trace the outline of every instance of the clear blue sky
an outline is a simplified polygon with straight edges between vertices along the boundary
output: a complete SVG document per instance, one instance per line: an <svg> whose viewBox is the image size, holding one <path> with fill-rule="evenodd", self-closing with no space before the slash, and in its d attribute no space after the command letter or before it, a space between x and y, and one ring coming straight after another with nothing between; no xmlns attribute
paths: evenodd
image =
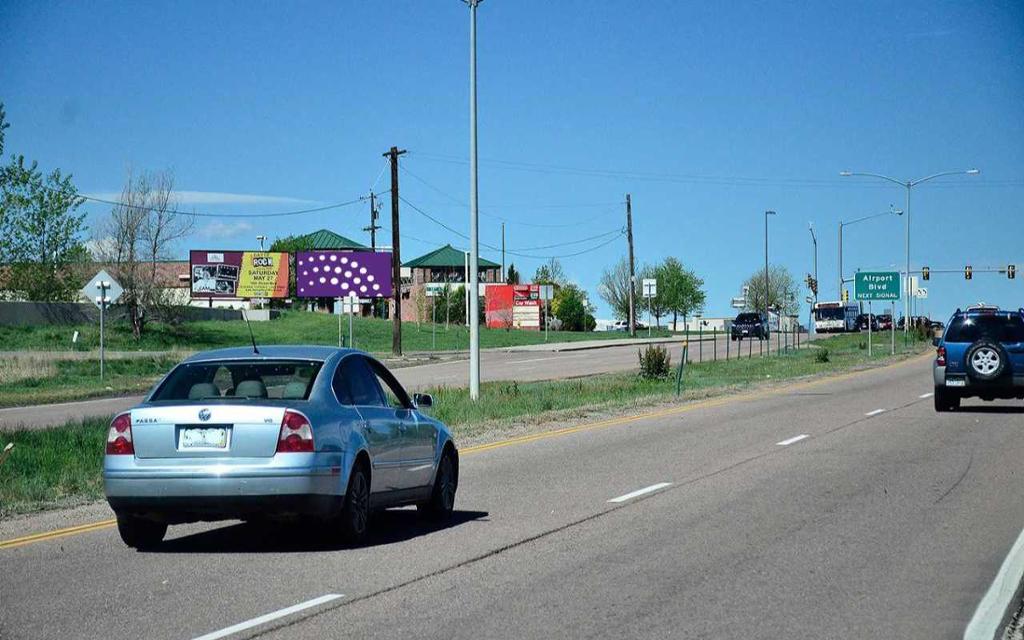
<svg viewBox="0 0 1024 640"><path fill-rule="evenodd" d="M1024 264L1024 5L1018 2L814 2L738 3L486 0L479 10L480 134L482 242L500 244L500 216L507 218L507 247L525 249L590 237L622 226L624 193L633 196L638 262L654 262L673 254L706 279L709 315L725 314L741 280L763 263L763 210L772 209L770 257L801 278L811 267L810 220L819 233L819 275L824 299L836 297L836 223L903 205L904 190L881 182L837 176L845 168L911 178L949 169L979 167L981 176L938 180L914 190L912 262L936 269ZM402 196L463 233L468 226L468 107L468 9L458 0L390 2L7 2L0 4L0 95L11 121L7 149L73 173L83 193L118 192L127 169L173 169L178 189L194 192L184 199L195 210L232 213L287 210L351 199L368 192L384 166L381 154L393 144L407 149ZM290 218L201 220L192 245L251 248L260 232L272 237L327 227L365 242L366 206ZM970 284L960 275L934 276L924 310L940 317L978 299L1013 307L1024 305L1024 279L978 273ZM845 261L848 271L903 265L903 220L885 217L846 229ZM570 276L589 291L603 318L610 314L595 293L599 272L625 253L625 239L562 262ZM445 242L466 243L403 205L403 256L409 259ZM522 252L536 255L567 254L599 244L595 242ZM529 276L541 261L509 256ZM90 218L104 214L103 206L89 204Z"/></svg>

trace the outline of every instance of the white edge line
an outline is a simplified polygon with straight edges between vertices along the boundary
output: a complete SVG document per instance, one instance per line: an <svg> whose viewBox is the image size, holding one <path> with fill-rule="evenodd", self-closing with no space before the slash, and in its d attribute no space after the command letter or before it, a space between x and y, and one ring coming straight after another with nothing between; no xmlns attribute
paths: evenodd
<svg viewBox="0 0 1024 640"><path fill-rule="evenodd" d="M608 500L609 503L620 503L661 489L669 486L673 483L667 482L661 482L623 495L612 499Z"/></svg>
<svg viewBox="0 0 1024 640"><path fill-rule="evenodd" d="M887 410L883 408L881 408L865 413L865 416L869 417L873 416L878 415L885 412Z"/></svg>
<svg viewBox="0 0 1024 640"><path fill-rule="evenodd" d="M198 637L193 640L216 640L238 632L243 631L292 614L332 601L343 598L345 594L327 594L322 596L251 619Z"/></svg>
<svg viewBox="0 0 1024 640"><path fill-rule="evenodd" d="M925 399L926 398L932 397L934 394L933 392L929 392L919 396L919 398Z"/></svg>
<svg viewBox="0 0 1024 640"><path fill-rule="evenodd" d="M1004 560L995 578L979 604L964 632L964 640L992 640L1024 574L1024 531L1022 531Z"/></svg>
<svg viewBox="0 0 1024 640"><path fill-rule="evenodd" d="M803 434L796 436L776 443L777 446L787 446L796 442L800 441L809 437L809 434Z"/></svg>

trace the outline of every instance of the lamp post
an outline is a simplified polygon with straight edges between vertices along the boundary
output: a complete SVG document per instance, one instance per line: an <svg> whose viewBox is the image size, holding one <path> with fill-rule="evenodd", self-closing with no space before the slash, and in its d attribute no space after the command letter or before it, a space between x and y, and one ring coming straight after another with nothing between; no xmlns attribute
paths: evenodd
<svg viewBox="0 0 1024 640"><path fill-rule="evenodd" d="M469 377L470 397L474 401L479 398L480 388L479 322L478 271L478 183L477 128L476 43L476 13L480 0L464 0L470 9L470 177L470 252L467 283L470 292L468 310L469 315L470 341Z"/></svg>
<svg viewBox="0 0 1024 640"><path fill-rule="evenodd" d="M840 175L844 177L856 176L882 179L904 187L906 192L906 277L904 290L906 294L905 303L904 329L905 337L909 333L910 315L910 230L911 226L910 207L911 190L914 186L942 176L957 175L976 175L981 172L977 169L947 171L938 173L912 180L901 180L881 174L865 172L841 171Z"/></svg>
<svg viewBox="0 0 1024 640"><path fill-rule="evenodd" d="M891 215L902 216L904 212L901 210L891 208L890 211L866 216L845 222L841 221L839 224L838 239L838 253L839 297L842 301L842 291L845 280L843 273L843 227L876 218Z"/></svg>
<svg viewBox="0 0 1024 640"><path fill-rule="evenodd" d="M764 303L765 311L765 322L770 324L769 313L769 298L770 294L769 281L769 265L768 242L768 216L772 216L777 215L775 211L771 210L766 210L765 213L765 299Z"/></svg>
<svg viewBox="0 0 1024 640"><path fill-rule="evenodd" d="M816 235L814 231L813 222L809 222L809 231L812 238L813 248L813 277L816 284L818 279L817 262L817 244ZM817 301L817 292L812 292L815 302Z"/></svg>
<svg viewBox="0 0 1024 640"><path fill-rule="evenodd" d="M260 251L263 252L264 250L264 243L267 238L267 236L263 235L259 235L255 238L258 240L260 247Z"/></svg>

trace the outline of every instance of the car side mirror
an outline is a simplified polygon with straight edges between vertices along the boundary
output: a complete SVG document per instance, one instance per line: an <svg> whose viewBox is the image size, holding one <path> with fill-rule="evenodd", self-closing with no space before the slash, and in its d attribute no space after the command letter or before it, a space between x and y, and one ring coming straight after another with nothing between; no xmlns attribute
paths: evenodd
<svg viewBox="0 0 1024 640"><path fill-rule="evenodd" d="M415 393L413 399L415 404L417 408L422 409L430 409L433 405L433 400L432 395L428 394Z"/></svg>
<svg viewBox="0 0 1024 640"><path fill-rule="evenodd" d="M940 338L938 337L934 337L933 336L932 341L933 346L938 347L940 343Z"/></svg>

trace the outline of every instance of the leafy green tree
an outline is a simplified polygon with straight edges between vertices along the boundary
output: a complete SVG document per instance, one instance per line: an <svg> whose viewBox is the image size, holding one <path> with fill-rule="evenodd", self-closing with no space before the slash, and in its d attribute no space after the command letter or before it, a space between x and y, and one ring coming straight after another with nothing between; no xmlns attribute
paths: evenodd
<svg viewBox="0 0 1024 640"><path fill-rule="evenodd" d="M628 260L624 257L612 267L604 270L598 283L598 294L608 305L616 319L624 320L629 318L629 292L630 284Z"/></svg>
<svg viewBox="0 0 1024 640"><path fill-rule="evenodd" d="M687 316L702 310L706 301L706 294L703 289L704 282L693 271L686 269L679 260L673 257L667 257L659 267L659 297L663 297L664 308L673 315L673 328L677 324L678 316L682 315L685 323Z"/></svg>
<svg viewBox="0 0 1024 640"><path fill-rule="evenodd" d="M80 264L88 257L81 240L85 215L76 212L84 200L80 197L70 175L65 175L56 169L44 176L36 162L27 163L24 156L18 155L0 169L0 261L8 266L8 278L5 288L29 299L42 301L73 300L84 281L84 270ZM4 149L4 131L9 127L4 109L0 103L0 155Z"/></svg>
<svg viewBox="0 0 1024 640"><path fill-rule="evenodd" d="M584 291L575 284L567 283L559 288L551 303L551 314L560 321L562 330L573 331L590 331L596 325L596 321L593 317L594 308L590 304Z"/></svg>
<svg viewBox="0 0 1024 640"><path fill-rule="evenodd" d="M786 267L779 265L770 265L768 273L768 282L767 293L768 307L773 311L781 311L783 315L796 315L799 311L799 304L796 299L799 292L797 284L793 276ZM746 303L746 309L752 311L763 311L765 307L764 303L766 290L764 269L760 269L745 279L743 287L747 287Z"/></svg>
<svg viewBox="0 0 1024 640"><path fill-rule="evenodd" d="M533 283L538 284L550 284L559 287L567 283L568 279L559 260L552 258L549 262L538 267L534 274Z"/></svg>
<svg viewBox="0 0 1024 640"><path fill-rule="evenodd" d="M520 273L516 269L514 263L510 263L508 268L507 275L505 280L506 284L511 284L515 285L520 284Z"/></svg>

